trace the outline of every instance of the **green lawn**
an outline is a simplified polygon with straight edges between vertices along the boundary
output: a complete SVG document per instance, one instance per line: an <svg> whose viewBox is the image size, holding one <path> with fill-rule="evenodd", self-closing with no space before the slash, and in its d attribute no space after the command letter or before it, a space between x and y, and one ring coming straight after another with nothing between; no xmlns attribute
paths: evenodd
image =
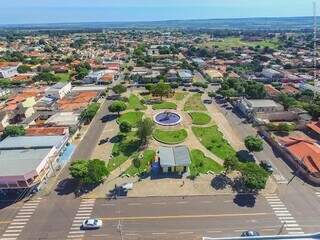
<svg viewBox="0 0 320 240"><path fill-rule="evenodd" d="M223 50L227 50L232 48L247 47L253 47L255 48L256 46L267 47L275 49L279 47L279 41L275 39L271 40L255 41L246 41L242 40L238 37L228 37L221 40L216 40L207 42L204 44L202 44L202 47L208 47L210 48L216 46L220 49Z"/></svg>
<svg viewBox="0 0 320 240"><path fill-rule="evenodd" d="M155 160L156 152L153 150L146 150L143 152L143 156L140 162L140 167L138 168L133 165L126 171L126 174L132 176L145 172L149 172L151 163Z"/></svg>
<svg viewBox="0 0 320 240"><path fill-rule="evenodd" d="M197 93L189 97L185 104L184 109L184 111L205 111L207 110L205 106L202 102L201 98L201 94Z"/></svg>
<svg viewBox="0 0 320 240"><path fill-rule="evenodd" d="M208 114L201 112L190 112L189 115L190 115L192 119L192 123L196 125L205 125L209 123L210 123L211 119L211 118Z"/></svg>
<svg viewBox="0 0 320 240"><path fill-rule="evenodd" d="M110 172L118 167L122 164L131 156L136 153L139 148L139 144L140 144L139 140L136 136L136 132L131 132L126 135L124 134L120 134L113 139L114 143L112 151L112 158L109 162L107 167Z"/></svg>
<svg viewBox="0 0 320 240"><path fill-rule="evenodd" d="M139 97L133 94L131 94L128 100L127 107L128 110L145 110L146 108L146 106L140 101Z"/></svg>
<svg viewBox="0 0 320 240"><path fill-rule="evenodd" d="M184 129L176 130L172 131L168 131L157 129L156 129L153 134L153 137L158 141L167 144L177 144L182 142L187 138L188 134L186 130Z"/></svg>
<svg viewBox="0 0 320 240"><path fill-rule="evenodd" d="M191 159L190 172L191 176L197 176L201 173L202 174L206 174L211 171L212 172L216 173L220 173L225 168L219 164L212 159L205 156L203 152L199 150L195 149L191 151L190 155Z"/></svg>
<svg viewBox="0 0 320 240"><path fill-rule="evenodd" d="M176 92L174 96L175 100L180 101L184 99L188 94L187 92Z"/></svg>
<svg viewBox="0 0 320 240"><path fill-rule="evenodd" d="M161 102L163 103L158 103L153 105L152 107L154 110L167 109L176 109L177 107L177 105L175 103L171 102Z"/></svg>
<svg viewBox="0 0 320 240"><path fill-rule="evenodd" d="M124 121L126 121L130 123L133 127L136 127L138 122L142 120L143 114L142 112L129 112L122 114L118 120L119 125L120 124Z"/></svg>
<svg viewBox="0 0 320 240"><path fill-rule="evenodd" d="M58 81L63 82L67 82L71 80L71 78L70 73L58 73L54 74L58 77L59 77L60 80Z"/></svg>
<svg viewBox="0 0 320 240"><path fill-rule="evenodd" d="M234 150L224 138L222 133L219 131L217 126L214 125L210 127L192 127L192 129L194 133L204 146L214 154L224 160L229 156L235 156L236 154L235 150Z"/></svg>

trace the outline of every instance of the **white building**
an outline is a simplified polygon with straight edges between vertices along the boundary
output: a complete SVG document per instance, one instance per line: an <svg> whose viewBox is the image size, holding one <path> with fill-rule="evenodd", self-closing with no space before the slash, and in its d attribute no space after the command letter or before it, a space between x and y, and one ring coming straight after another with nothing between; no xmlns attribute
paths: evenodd
<svg viewBox="0 0 320 240"><path fill-rule="evenodd" d="M17 67L18 69L18 65L14 65L16 66L8 66L0 68L0 78L9 78L14 76L18 74Z"/></svg>
<svg viewBox="0 0 320 240"><path fill-rule="evenodd" d="M266 113L279 112L284 110L282 105L279 104L272 100L266 99L259 99L249 100L245 98L239 99L236 105L241 112L248 117L252 117L253 116L257 113Z"/></svg>
<svg viewBox="0 0 320 240"><path fill-rule="evenodd" d="M70 81L69 83L58 83L52 86L45 91L45 96L51 98L58 99L62 99L63 97L71 92L71 88L72 88Z"/></svg>
<svg viewBox="0 0 320 240"><path fill-rule="evenodd" d="M84 83L89 84L95 83L105 74L105 70L99 70L101 71L90 72L89 75L86 76L83 80Z"/></svg>

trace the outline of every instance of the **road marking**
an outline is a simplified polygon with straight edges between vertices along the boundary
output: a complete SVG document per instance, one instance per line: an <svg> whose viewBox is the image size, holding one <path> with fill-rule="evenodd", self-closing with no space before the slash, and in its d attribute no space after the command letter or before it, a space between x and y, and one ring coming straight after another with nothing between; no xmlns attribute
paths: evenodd
<svg viewBox="0 0 320 240"><path fill-rule="evenodd" d="M115 204L100 204L103 206L115 206Z"/></svg>
<svg viewBox="0 0 320 240"><path fill-rule="evenodd" d="M81 234L83 235L68 235L67 238L81 238L85 235Z"/></svg>
<svg viewBox="0 0 320 240"><path fill-rule="evenodd" d="M194 232L179 232L179 234L194 234Z"/></svg>
<svg viewBox="0 0 320 240"><path fill-rule="evenodd" d="M157 232L159 233L152 233L152 235L166 235L168 233L162 232L164 233Z"/></svg>
<svg viewBox="0 0 320 240"><path fill-rule="evenodd" d="M187 204L189 202L185 201L179 201L181 202L176 202L176 204Z"/></svg>
<svg viewBox="0 0 320 240"><path fill-rule="evenodd" d="M23 226L9 226L8 229L19 229L25 227Z"/></svg>
<svg viewBox="0 0 320 240"><path fill-rule="evenodd" d="M17 233L22 231L22 229L9 229L4 232L6 233Z"/></svg>
<svg viewBox="0 0 320 240"><path fill-rule="evenodd" d="M166 205L166 202L153 202L155 203L150 203L153 205Z"/></svg>
<svg viewBox="0 0 320 240"><path fill-rule="evenodd" d="M288 232L289 235L300 235L301 233L301 235L305 233L302 231L295 231L293 232Z"/></svg>
<svg viewBox="0 0 320 240"><path fill-rule="evenodd" d="M194 218L210 218L229 217L234 217L253 216L262 216L271 215L271 213L268 213L263 212L259 213L252 213L226 214L222 214L202 215L178 215L158 216L148 216L132 217L128 216L118 217L103 217L99 218L99 219L107 221L118 220L136 220L155 219L175 219Z"/></svg>
<svg viewBox="0 0 320 240"><path fill-rule="evenodd" d="M215 230L209 230L211 231L207 231L207 233L221 233L223 231Z"/></svg>
<svg viewBox="0 0 320 240"><path fill-rule="evenodd" d="M281 223L296 223L296 221L294 220L281 220Z"/></svg>
<svg viewBox="0 0 320 240"><path fill-rule="evenodd" d="M239 230L234 230L234 232L243 232L248 231L243 229L237 229Z"/></svg>
<svg viewBox="0 0 320 240"><path fill-rule="evenodd" d="M13 233L11 234L4 234L1 236L6 237L17 237L21 234L17 233Z"/></svg>
<svg viewBox="0 0 320 240"><path fill-rule="evenodd" d="M13 222L9 225L24 225L28 223L25 222Z"/></svg>
<svg viewBox="0 0 320 240"><path fill-rule="evenodd" d="M76 216L90 216L92 214L90 213L77 213Z"/></svg>
<svg viewBox="0 0 320 240"><path fill-rule="evenodd" d="M70 231L69 234L83 234L86 232L84 231L78 230L80 231Z"/></svg>
<svg viewBox="0 0 320 240"><path fill-rule="evenodd" d="M124 235L129 236L138 236L138 234L134 233L127 233Z"/></svg>

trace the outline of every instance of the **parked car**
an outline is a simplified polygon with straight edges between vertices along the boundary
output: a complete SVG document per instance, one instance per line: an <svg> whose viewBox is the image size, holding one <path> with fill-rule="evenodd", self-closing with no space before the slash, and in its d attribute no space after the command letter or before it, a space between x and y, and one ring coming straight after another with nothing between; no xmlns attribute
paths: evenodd
<svg viewBox="0 0 320 240"><path fill-rule="evenodd" d="M249 230L244 232L241 234L241 237L247 237L260 236L260 234L256 231Z"/></svg>
<svg viewBox="0 0 320 240"><path fill-rule="evenodd" d="M270 162L266 161L261 161L260 164L260 166L266 170L267 172L272 173L273 173L274 170L273 167Z"/></svg>
<svg viewBox="0 0 320 240"><path fill-rule="evenodd" d="M103 224L102 221L103 220L97 219L86 219L88 220L84 220L81 227L83 228L81 229L85 229L89 230L93 229L97 229L101 228Z"/></svg>
<svg viewBox="0 0 320 240"><path fill-rule="evenodd" d="M208 99L206 99L202 101L206 104L212 104L212 100Z"/></svg>

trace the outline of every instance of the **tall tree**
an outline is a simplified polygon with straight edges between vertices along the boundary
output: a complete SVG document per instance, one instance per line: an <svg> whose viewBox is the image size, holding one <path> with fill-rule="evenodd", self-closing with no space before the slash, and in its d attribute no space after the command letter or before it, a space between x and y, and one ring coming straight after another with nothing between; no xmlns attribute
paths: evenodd
<svg viewBox="0 0 320 240"><path fill-rule="evenodd" d="M118 114L118 116L120 116L120 112L125 111L127 107L128 106L124 103L126 102L120 101L114 101L108 108L110 112L117 112Z"/></svg>
<svg viewBox="0 0 320 240"><path fill-rule="evenodd" d="M161 102L164 96L168 96L171 91L171 87L170 85L165 83L161 81L157 85L156 83L152 89L152 94L155 95L160 96Z"/></svg>
<svg viewBox="0 0 320 240"><path fill-rule="evenodd" d="M21 125L10 125L6 127L5 127L3 135L6 137L9 136L13 137L16 136L21 136L25 135L25 130L23 126Z"/></svg>
<svg viewBox="0 0 320 240"><path fill-rule="evenodd" d="M242 177L247 188L257 191L264 189L266 185L269 175L263 168L254 163L245 163L247 164L242 164L240 170Z"/></svg>
<svg viewBox="0 0 320 240"><path fill-rule="evenodd" d="M119 85L115 85L112 89L116 94L120 94L126 92L127 90L127 89L124 85L118 84Z"/></svg>
<svg viewBox="0 0 320 240"><path fill-rule="evenodd" d="M137 136L139 137L141 144L142 145L146 145L148 142L148 140L152 134L155 125L152 119L148 118L146 118L142 120L137 124L138 131L137 132Z"/></svg>
<svg viewBox="0 0 320 240"><path fill-rule="evenodd" d="M259 152L263 150L263 142L260 138L253 136L249 136L245 138L245 145L247 149L251 152Z"/></svg>

